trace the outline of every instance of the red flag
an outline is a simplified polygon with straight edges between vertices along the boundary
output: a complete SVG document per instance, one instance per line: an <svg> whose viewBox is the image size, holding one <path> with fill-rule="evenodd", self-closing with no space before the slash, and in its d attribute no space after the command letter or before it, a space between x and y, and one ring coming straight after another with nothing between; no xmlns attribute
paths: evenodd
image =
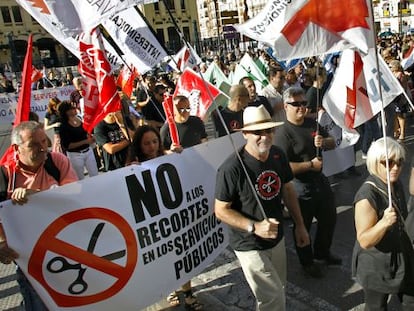
<svg viewBox="0 0 414 311"><path fill-rule="evenodd" d="M40 70L36 69L32 64L32 68L31 81L32 83L37 81L43 77L43 73Z"/></svg>
<svg viewBox="0 0 414 311"><path fill-rule="evenodd" d="M213 101L221 92L221 91L208 81L204 80L196 73L192 69L186 68L183 73L178 80L174 94L174 96L179 95L183 95L189 98L191 110L191 115L195 115L203 119L207 116L207 112L211 105Z"/></svg>
<svg viewBox="0 0 414 311"><path fill-rule="evenodd" d="M97 28L88 33L83 33L80 38L80 52L79 73L83 76L82 83L82 93L84 101L84 116L83 125L86 131L91 133L93 129L108 113L117 111L121 109L121 101L117 91L116 85L111 73L111 66L106 56L99 28Z"/></svg>
<svg viewBox="0 0 414 311"><path fill-rule="evenodd" d="M16 116L13 125L14 128L23 121L29 121L29 116L31 100L31 88L32 66L32 35L29 35L26 56L24 62L22 74L22 83L21 87L18 101L16 109ZM6 165L11 166L15 164L15 158L14 151L12 146L10 146L0 160L0 165Z"/></svg>
<svg viewBox="0 0 414 311"><path fill-rule="evenodd" d="M124 94L125 94L129 97L131 97L134 85L134 81L138 76L139 78L139 73L134 66L133 68L132 66L132 72L131 69L127 67L129 66L123 66L123 67L120 71L117 80L117 86L121 88Z"/></svg>
<svg viewBox="0 0 414 311"><path fill-rule="evenodd" d="M163 106L168 124L169 126L170 134L172 143L177 146L180 146L180 142L178 132L174 118L173 111L173 98L171 95L165 94L164 93L164 97Z"/></svg>

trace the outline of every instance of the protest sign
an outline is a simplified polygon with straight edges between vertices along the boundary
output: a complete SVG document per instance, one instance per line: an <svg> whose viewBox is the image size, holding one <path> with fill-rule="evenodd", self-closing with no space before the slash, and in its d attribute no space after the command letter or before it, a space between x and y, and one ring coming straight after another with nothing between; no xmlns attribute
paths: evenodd
<svg viewBox="0 0 414 311"><path fill-rule="evenodd" d="M160 157L144 163L123 168L60 187L54 188L31 196L27 205L16 208L8 201L2 203L0 214L8 239L8 244L20 254L17 262L50 310L139 310L165 297L173 290L203 271L228 244L226 226L214 217L214 199L215 177L218 166L233 152L228 136L222 138L186 149L182 153ZM234 133L236 147L243 143L241 133Z"/></svg>

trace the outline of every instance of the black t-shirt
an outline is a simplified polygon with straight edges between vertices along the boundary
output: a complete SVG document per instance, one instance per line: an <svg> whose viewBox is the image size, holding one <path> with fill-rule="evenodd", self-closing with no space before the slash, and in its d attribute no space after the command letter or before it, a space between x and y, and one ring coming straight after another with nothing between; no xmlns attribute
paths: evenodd
<svg viewBox="0 0 414 311"><path fill-rule="evenodd" d="M201 140L207 137L207 135L203 121L198 117L194 116L190 116L188 120L184 123L176 123L176 125L180 141L181 146L184 148L190 147L201 143ZM165 149L170 149L172 143L168 123L165 123L162 127L160 131L161 140L163 145Z"/></svg>
<svg viewBox="0 0 414 311"><path fill-rule="evenodd" d="M252 102L248 104L248 106L252 106L257 107L261 105L263 105L269 113L271 117L272 115L273 117L274 112L270 103L266 97L265 96L257 95L255 100Z"/></svg>
<svg viewBox="0 0 414 311"><path fill-rule="evenodd" d="M233 133L234 131L243 127L243 110L237 111L237 112L227 109L229 108L224 108L220 107L219 110L230 133ZM219 137L225 136L227 134L219 116L216 110L212 114L212 118L215 126L216 132L216 136Z"/></svg>
<svg viewBox="0 0 414 311"><path fill-rule="evenodd" d="M281 202L283 185L292 180L293 175L284 152L278 147L272 145L268 159L264 162L258 161L242 148L239 152L243 162L246 166L248 173L265 212L268 218L276 218L279 222L277 239L263 239L254 234L250 234L245 231L230 227L230 245L233 249L241 251L252 250L262 250L274 247L283 237L283 219ZM222 164L218 170L216 181L215 195L216 199L226 202L232 202L231 208L239 212L252 220L259 221L264 220L257 202L240 163L235 154L233 154Z"/></svg>
<svg viewBox="0 0 414 311"><path fill-rule="evenodd" d="M48 119L48 124L51 125L56 123L61 121L60 120L57 114L53 113L47 112L46 111L45 118ZM61 127L54 127L53 129L55 134L59 134L60 128Z"/></svg>
<svg viewBox="0 0 414 311"><path fill-rule="evenodd" d="M405 231L401 219L397 217L397 222L388 229L381 240L373 247L367 249L363 249L356 240L352 260L352 274L357 277L358 282L365 288L386 293L407 293L414 296L414 280L413 275L414 271L414 267L412 259L413 254L411 242ZM375 176L370 175L366 181L374 183L375 186L366 182L361 185L354 198L354 204L366 198L375 210L378 220L382 219L385 210L388 206L387 186L382 180ZM407 208L402 183L399 181L394 184L393 202L400 212L404 220L407 216Z"/></svg>
<svg viewBox="0 0 414 311"><path fill-rule="evenodd" d="M302 125L297 125L293 124L286 120L283 125L277 128L275 134L275 144L284 150L290 162L304 162L311 161L316 155L316 148L314 144L314 137L316 134L316 121L306 118L305 118ZM318 172L308 171L294 176L301 181L305 182L314 180L314 178L321 174ZM321 126L318 133L324 137L328 136Z"/></svg>
<svg viewBox="0 0 414 311"><path fill-rule="evenodd" d="M161 123L165 122L166 118L164 110L161 102L158 102L155 98L155 97L150 95L150 99L148 103L144 106L141 109L143 115L146 120L156 121Z"/></svg>
<svg viewBox="0 0 414 311"><path fill-rule="evenodd" d="M323 91L324 90L320 89L319 90L315 87L313 86L309 88L306 93L306 98L308 102L309 106L310 112L313 113L317 112L317 107L321 108L322 107ZM317 101L318 97L317 93L319 92L319 102Z"/></svg>
<svg viewBox="0 0 414 311"><path fill-rule="evenodd" d="M96 139L96 143L101 147L107 143L111 143L113 144L118 143L125 139L125 138L119 126L116 122L112 123L108 123L103 120L94 128L94 134ZM103 147L102 152L106 171L113 170L119 168L124 167L128 148L127 147L113 154L109 154Z"/></svg>
<svg viewBox="0 0 414 311"><path fill-rule="evenodd" d="M78 147L73 149L68 150L70 149L68 147L70 143L77 142L84 140L86 140L88 136L88 134L84 129L82 123L79 127L74 127L67 123L62 123L61 126L60 130L61 144L64 148L66 150L70 152L75 152L83 150L90 146L88 145L90 144L84 144Z"/></svg>

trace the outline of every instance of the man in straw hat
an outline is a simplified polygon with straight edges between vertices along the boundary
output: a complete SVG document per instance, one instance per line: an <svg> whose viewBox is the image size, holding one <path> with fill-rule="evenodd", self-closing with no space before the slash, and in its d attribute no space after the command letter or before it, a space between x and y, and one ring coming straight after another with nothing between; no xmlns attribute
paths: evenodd
<svg viewBox="0 0 414 311"><path fill-rule="evenodd" d="M244 127L240 129L247 142L244 147L225 161L218 170L216 183L215 198L215 212L217 217L230 226L230 245L234 250L241 264L245 277L257 300L257 310L285 310L286 260L286 255L283 228L282 199L289 210L296 225L295 235L297 243L303 246L309 243L309 237L303 222L298 203L297 196L292 183L293 175L286 154L279 148L272 145L275 128L283 122L273 122L264 105L248 107L244 110L243 117Z"/></svg>
<svg viewBox="0 0 414 311"><path fill-rule="evenodd" d="M283 95L286 114L286 121L277 132L275 136L276 145L280 146L286 153L289 159L289 163L295 177L293 181L298 197L303 218L306 227L309 232L314 216L318 222L317 229L313 245L302 246L296 242L297 254L306 274L315 278L323 277L320 266L313 261L319 259L329 265L341 265L342 260L332 255L330 249L336 222L336 209L334 203L334 197L327 178L323 175L321 151L335 148L335 141L321 128L317 129L317 122L306 117L309 110L304 90L297 87L291 87L285 91Z"/></svg>

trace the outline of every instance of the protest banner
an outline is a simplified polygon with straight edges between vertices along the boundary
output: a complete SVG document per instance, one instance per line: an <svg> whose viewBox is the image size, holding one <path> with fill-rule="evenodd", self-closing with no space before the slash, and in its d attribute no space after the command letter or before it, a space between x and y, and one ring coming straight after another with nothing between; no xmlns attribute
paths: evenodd
<svg viewBox="0 0 414 311"><path fill-rule="evenodd" d="M33 90L31 98L31 111L36 113L39 117L40 121L43 120L47 110L47 106L50 98L57 97L62 101L65 100L69 100L71 92L75 89L72 85L68 86L59 87L55 88L49 88L38 90ZM18 94L12 93L2 93L0 96L0 130L10 127L14 120L18 97Z"/></svg>
<svg viewBox="0 0 414 311"><path fill-rule="evenodd" d="M228 136L187 149L180 154L172 154L110 172L30 196L28 204L17 208L7 201L0 206L0 214L8 239L8 244L20 254L17 263L29 279L50 310L138 310L164 298L171 292L196 275L202 272L228 244L226 227L213 215L215 179L217 168L233 151ZM238 148L243 142L241 133L234 133L233 138Z"/></svg>

